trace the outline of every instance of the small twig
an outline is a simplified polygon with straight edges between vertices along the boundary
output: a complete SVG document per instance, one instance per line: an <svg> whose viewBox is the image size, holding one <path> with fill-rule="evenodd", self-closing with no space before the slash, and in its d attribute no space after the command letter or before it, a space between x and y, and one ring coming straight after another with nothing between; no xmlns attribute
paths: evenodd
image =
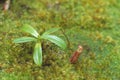
<svg viewBox="0 0 120 80"><path fill-rule="evenodd" d="M10 0L6 0L3 7L3 10L6 11L9 9L10 5Z"/></svg>
<svg viewBox="0 0 120 80"><path fill-rule="evenodd" d="M80 45L79 45L77 50L73 53L71 58L70 59L70 63L73 64L77 62L80 55L83 51L83 47Z"/></svg>

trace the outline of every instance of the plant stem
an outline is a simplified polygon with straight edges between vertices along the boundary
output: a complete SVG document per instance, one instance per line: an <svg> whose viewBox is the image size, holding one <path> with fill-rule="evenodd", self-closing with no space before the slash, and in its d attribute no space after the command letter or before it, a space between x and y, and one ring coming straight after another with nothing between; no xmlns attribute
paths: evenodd
<svg viewBox="0 0 120 80"><path fill-rule="evenodd" d="M70 42L66 34L65 33L64 29L62 28L61 27L61 31L65 37L67 41L67 47L70 48Z"/></svg>

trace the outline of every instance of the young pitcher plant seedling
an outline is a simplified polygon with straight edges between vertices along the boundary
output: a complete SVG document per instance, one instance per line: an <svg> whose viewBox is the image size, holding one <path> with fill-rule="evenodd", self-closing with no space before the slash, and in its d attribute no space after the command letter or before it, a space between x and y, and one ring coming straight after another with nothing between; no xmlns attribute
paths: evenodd
<svg viewBox="0 0 120 80"><path fill-rule="evenodd" d="M32 35L34 37L23 37L15 39L14 40L13 42L16 43L22 43L29 42L33 41L36 42L33 53L33 58L35 63L40 66L42 63L42 48L41 43L42 45L42 40L48 40L55 44L63 49L67 48L66 47L66 43L60 38L54 35L52 35L50 34L57 31L61 28L53 28L49 30L44 32L42 35L38 34L38 33L34 28L27 24L22 27L22 31L26 32Z"/></svg>

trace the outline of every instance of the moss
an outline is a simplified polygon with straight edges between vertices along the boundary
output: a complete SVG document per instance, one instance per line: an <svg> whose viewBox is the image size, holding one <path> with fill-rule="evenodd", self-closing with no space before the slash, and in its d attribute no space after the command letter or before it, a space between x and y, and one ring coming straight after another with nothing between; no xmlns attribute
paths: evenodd
<svg viewBox="0 0 120 80"><path fill-rule="evenodd" d="M119 47L120 42L120 38L119 13L119 0L102 0L98 1L94 0L56 0L51 0L53 1L47 0L18 0L14 0L11 4L10 10L4 13L1 9L0 18L0 73L0 79L3 80L111 80L109 79L115 80L119 80L120 78L120 64L119 66L120 60L120 49L119 51L120 45ZM63 51L50 43L45 43L43 51L43 64L40 68L33 63L32 56L33 43L23 44L15 44L11 41L15 38L24 35L30 35L26 34L21 34L20 28L25 23L29 24L35 27L38 31L39 32L43 32L43 31L53 27L61 27L65 30L65 34L69 37L70 45L66 51ZM77 48L78 45L82 45L84 48L84 50L80 57L79 56L79 61L75 64L70 64L69 59L70 57ZM55 34L58 34L65 39L65 38L61 32L59 32Z"/></svg>

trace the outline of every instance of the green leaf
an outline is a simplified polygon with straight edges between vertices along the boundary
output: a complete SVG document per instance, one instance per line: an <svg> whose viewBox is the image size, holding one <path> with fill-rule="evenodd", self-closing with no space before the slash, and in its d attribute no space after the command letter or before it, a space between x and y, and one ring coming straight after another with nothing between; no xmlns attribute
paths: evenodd
<svg viewBox="0 0 120 80"><path fill-rule="evenodd" d="M67 48L66 47L66 43L60 38L56 36L52 35L45 35L41 36L41 38L46 39L52 42L63 49Z"/></svg>
<svg viewBox="0 0 120 80"><path fill-rule="evenodd" d="M34 28L27 24L25 24L22 28L23 31L29 33L35 37L38 38L39 34L38 33Z"/></svg>
<svg viewBox="0 0 120 80"><path fill-rule="evenodd" d="M14 39L13 42L16 43L21 43L33 41L36 41L38 39L31 37L22 37L20 38Z"/></svg>
<svg viewBox="0 0 120 80"><path fill-rule="evenodd" d="M61 28L51 28L53 29L47 30L47 31L43 33L43 35L47 35L57 31Z"/></svg>
<svg viewBox="0 0 120 80"><path fill-rule="evenodd" d="M36 43L35 48L34 46L33 58L35 63L40 66L42 63L42 52L41 43Z"/></svg>

